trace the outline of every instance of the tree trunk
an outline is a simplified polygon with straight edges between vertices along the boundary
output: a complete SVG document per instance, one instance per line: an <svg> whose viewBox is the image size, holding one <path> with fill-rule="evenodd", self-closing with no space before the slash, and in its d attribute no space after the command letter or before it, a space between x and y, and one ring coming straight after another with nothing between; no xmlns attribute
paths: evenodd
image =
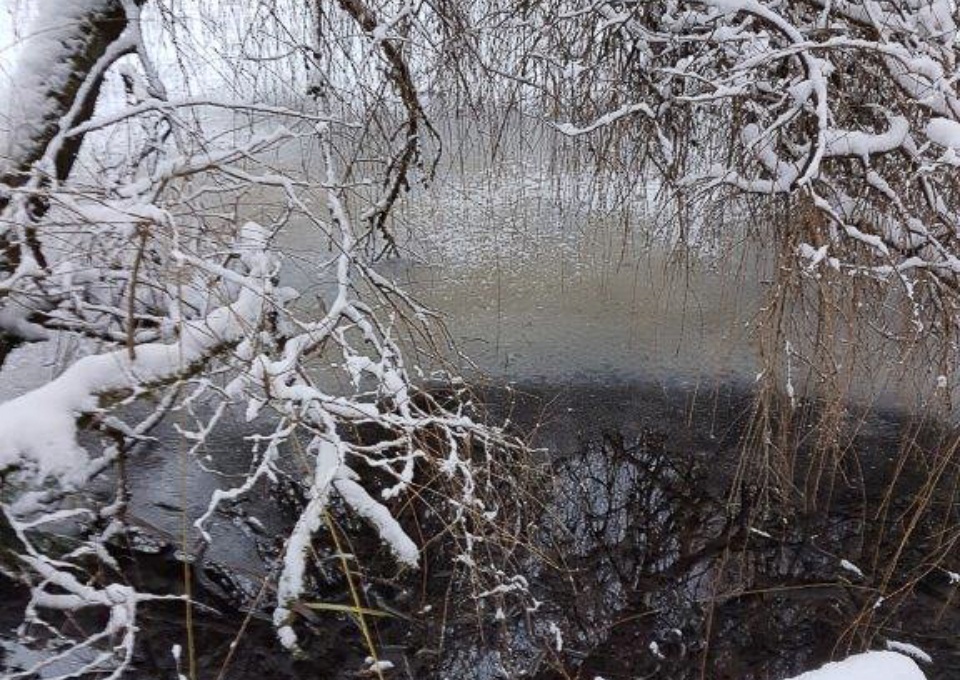
<svg viewBox="0 0 960 680"><path fill-rule="evenodd" d="M105 69L97 69L98 63L122 34L128 23L121 0L89 0L86 4L62 5L58 2L43 3L14 77L16 91L23 93L23 98L11 105L8 138L0 142L0 227L4 227L0 240L0 276L9 276L20 264L23 244L27 246L41 268L46 265L37 234L37 223L48 209L47 201L37 194L27 198L26 212L10 207L16 190L29 182L36 164L47 155L52 141L56 139L64 118L70 114L70 125L74 126L91 119L101 87ZM57 181L64 181L69 177L83 142L83 134L61 140L51 159L52 167L42 168ZM12 349L23 341L13 329L0 329L0 368ZM17 223L23 228L20 234L9 226ZM41 94L31 97L31 90Z"/></svg>
<svg viewBox="0 0 960 680"><path fill-rule="evenodd" d="M78 114L71 122L76 125L92 117L102 77L85 89L80 87L88 80L96 64L111 44L119 38L128 22L120 0L99 0L90 3L76 19L57 26L56 35L39 35L36 39L39 45L30 44L27 49L41 53L41 58L32 57L16 71L15 80L20 86L23 79L42 84L46 89L36 106L26 106L14 113L6 152L7 162L0 166L0 213L6 208L11 198L10 190L26 184L32 166L43 157L49 144L60 130L61 119L78 103ZM62 181L69 176L83 140L83 134L66 139L53 160L55 179ZM43 4L43 12L57 12L59 3ZM46 23L41 15L38 25Z"/></svg>

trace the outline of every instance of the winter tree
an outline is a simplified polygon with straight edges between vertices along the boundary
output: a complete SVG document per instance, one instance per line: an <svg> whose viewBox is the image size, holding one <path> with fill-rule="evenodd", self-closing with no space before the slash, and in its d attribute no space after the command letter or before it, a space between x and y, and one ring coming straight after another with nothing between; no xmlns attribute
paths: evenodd
<svg viewBox="0 0 960 680"><path fill-rule="evenodd" d="M124 583L110 545L127 530L122 475L159 424L178 418L182 449L194 460L231 409L271 425L249 442L253 465L241 484L217 491L188 533L203 542L212 516L259 486L293 479L306 500L277 560L271 612L281 644L294 651L311 545L325 539L333 498L374 528L398 565L417 569L422 549L404 513L421 501L438 514L452 554L479 598L525 591L509 563L510 539L499 528L514 441L475 418L460 383L452 381L453 399L440 398L419 375L417 351L444 341L433 314L371 266L374 258L397 250L390 212L411 185L428 185L442 145L431 121L448 107L534 116L594 152L599 173L616 182L662 179L679 241L711 233L740 239L744 216L761 212L770 228L759 230L761 244L777 256L772 303L763 319L764 389L794 399L793 366L804 365L830 400L846 394L833 341L791 326L790 309L816 288L815 315L852 346L870 332L908 351L930 351L932 374L950 375L956 362L960 137L956 9L950 0L756 0L430 3L356 0L189 4L164 0L39 0L20 9L27 26L6 94L0 161L0 364L30 344L72 341L78 351L55 378L0 405L0 566L32 591L25 622L55 632L59 614L93 608L108 611L104 628L58 653L58 658L98 650L82 669L119 677L131 662L140 607L170 596L139 591ZM285 271L282 237L292 224L309 225L329 256L311 267L318 303L307 302ZM115 498L98 503L86 492L98 478L119 479ZM44 529L67 526L78 539L65 548ZM790 472L773 464L757 468L784 483ZM770 424L759 423L757 440L770 444ZM863 322L879 309L888 323Z"/></svg>

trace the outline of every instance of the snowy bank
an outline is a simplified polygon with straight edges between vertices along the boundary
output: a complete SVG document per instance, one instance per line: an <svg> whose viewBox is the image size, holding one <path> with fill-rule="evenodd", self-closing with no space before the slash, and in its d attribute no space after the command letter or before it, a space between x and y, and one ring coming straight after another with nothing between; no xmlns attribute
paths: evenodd
<svg viewBox="0 0 960 680"><path fill-rule="evenodd" d="M914 660L902 654L891 651L872 651L850 657L842 661L828 663L820 668L795 677L791 680L926 680L926 677Z"/></svg>

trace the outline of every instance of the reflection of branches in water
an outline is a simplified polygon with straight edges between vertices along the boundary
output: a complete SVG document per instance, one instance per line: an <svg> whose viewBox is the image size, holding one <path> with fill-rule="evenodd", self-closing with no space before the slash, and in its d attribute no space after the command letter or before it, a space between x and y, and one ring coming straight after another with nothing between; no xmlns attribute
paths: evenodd
<svg viewBox="0 0 960 680"><path fill-rule="evenodd" d="M742 494L734 503L711 491L725 486L715 478L736 472L736 448L707 460L703 455L671 451L668 438L646 431L632 444L615 434L584 444L583 454L563 461L557 471L559 488L586 492L558 494L553 539L558 553L567 555L565 579L549 580L546 588L567 623L568 654L553 655L555 664L599 675L627 672L646 677L682 678L715 677L757 678L789 675L833 655L882 645L884 640L926 634L923 646L936 657L953 649L946 635L937 639L935 631L949 632L960 620L950 587L950 573L957 568L957 558L943 534L944 523L956 520L950 485L938 487L935 500L917 514L915 506L925 478L906 474L883 456L868 457L875 464L866 483L876 490L865 498L856 485L840 487L816 512L787 514L762 510L755 492ZM892 442L863 435L856 441L860 450L884 451Z"/></svg>

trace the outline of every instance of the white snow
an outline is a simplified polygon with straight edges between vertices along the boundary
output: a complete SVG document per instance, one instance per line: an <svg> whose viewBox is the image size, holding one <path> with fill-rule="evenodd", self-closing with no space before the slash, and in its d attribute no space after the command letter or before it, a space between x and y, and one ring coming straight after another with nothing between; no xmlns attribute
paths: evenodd
<svg viewBox="0 0 960 680"><path fill-rule="evenodd" d="M376 660L372 657L367 656L364 662L368 665L367 672L369 674L377 674L381 672L393 669L395 665L391 662L386 660Z"/></svg>
<svg viewBox="0 0 960 680"><path fill-rule="evenodd" d="M561 629L559 627L556 623L551 621L548 628L549 633L554 637L554 647L557 652L562 652L564 644L564 641Z"/></svg>
<svg viewBox="0 0 960 680"><path fill-rule="evenodd" d="M363 487L354 480L346 467L342 467L334 486L340 496L358 515L366 520L376 529L384 543L388 545L398 561L411 567L417 568L419 560L419 549L390 513L387 508L372 498Z"/></svg>
<svg viewBox="0 0 960 680"><path fill-rule="evenodd" d="M157 342L140 345L132 358L126 348L79 359L57 378L38 388L0 404L0 471L17 470L21 478L38 484L53 477L65 488L73 488L86 481L88 456L76 440L76 420L81 414L96 412L101 394L134 390L143 385L170 378L184 370L224 343L240 339L249 327L257 327L265 304L262 285L274 268L274 257L261 251L243 253L242 258L250 270L248 287L243 288L234 302L214 309L203 320L182 323L179 341L168 343ZM247 240L245 247L263 242L252 222L241 235Z"/></svg>
<svg viewBox="0 0 960 680"><path fill-rule="evenodd" d="M750 3L740 0L710 0L707 4L717 9L722 14L728 14L738 12Z"/></svg>
<svg viewBox="0 0 960 680"><path fill-rule="evenodd" d="M912 644L893 640L888 640L886 646L888 650L901 653L922 662L929 664L933 663L932 657L920 648Z"/></svg>
<svg viewBox="0 0 960 680"><path fill-rule="evenodd" d="M926 677L913 659L893 651L873 651L852 656L842 661L829 663L816 670L804 673L789 680L926 680Z"/></svg>
<svg viewBox="0 0 960 680"><path fill-rule="evenodd" d="M919 5L918 14L919 25L923 27L924 31L930 38L937 40L948 46L955 41L957 36L957 25L953 17L956 10L956 4L951 0L929 0Z"/></svg>
<svg viewBox="0 0 960 680"><path fill-rule="evenodd" d="M586 134L603 127L610 125L619 120L637 114L641 114L650 118L656 118L655 114L647 103L636 103L623 106L615 110L601 116L585 126L580 127L568 122L555 123L554 127L562 134L568 136L574 136Z"/></svg>
<svg viewBox="0 0 960 680"><path fill-rule="evenodd" d="M885 153L897 148L903 144L909 133L910 126L906 118L901 116L889 117L890 126L886 132L875 134L855 130L833 129L827 130L825 135L827 147L824 153L829 156L840 156L851 155L858 156L868 161L870 155Z"/></svg>
<svg viewBox="0 0 960 680"><path fill-rule="evenodd" d="M861 569L851 562L843 558L840 562L840 567L862 579L865 577Z"/></svg>
<svg viewBox="0 0 960 680"><path fill-rule="evenodd" d="M104 9L110 5L110 0L58 0L48 6L56 11L37 11L18 44L11 60L15 59L9 80L17 86L8 88L0 103L0 175L4 170L2 163L4 158L18 158L22 145L30 140L43 123L45 113L52 103L49 93L61 91L71 72L65 60L81 37L77 31L78 20L91 12Z"/></svg>
<svg viewBox="0 0 960 680"><path fill-rule="evenodd" d="M827 256L829 245L825 244L819 248L815 248L806 242L799 245L799 251L801 256L809 260L808 269L815 269Z"/></svg>
<svg viewBox="0 0 960 680"><path fill-rule="evenodd" d="M960 122L945 118L937 117L930 120L926 127L925 134L933 142L949 149L960 149Z"/></svg>

